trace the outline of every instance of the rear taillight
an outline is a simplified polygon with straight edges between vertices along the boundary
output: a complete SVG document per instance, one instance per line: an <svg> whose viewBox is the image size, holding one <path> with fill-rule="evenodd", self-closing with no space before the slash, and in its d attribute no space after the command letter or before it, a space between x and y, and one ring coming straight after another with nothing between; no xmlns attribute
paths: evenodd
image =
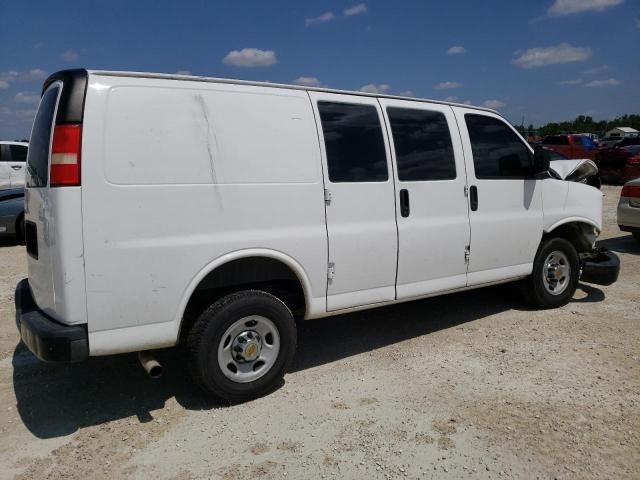
<svg viewBox="0 0 640 480"><path fill-rule="evenodd" d="M621 193L621 197L636 198L640 199L640 185L625 185L622 190Z"/></svg>
<svg viewBox="0 0 640 480"><path fill-rule="evenodd" d="M80 172L81 162L81 142L82 126L79 124L67 124L55 126L52 145L50 181L52 187L59 186L79 186L81 182Z"/></svg>

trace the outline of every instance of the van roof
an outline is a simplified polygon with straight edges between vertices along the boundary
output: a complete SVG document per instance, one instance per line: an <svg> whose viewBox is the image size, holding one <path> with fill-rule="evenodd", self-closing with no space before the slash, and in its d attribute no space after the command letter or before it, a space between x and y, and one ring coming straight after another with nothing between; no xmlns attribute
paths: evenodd
<svg viewBox="0 0 640 480"><path fill-rule="evenodd" d="M379 98L385 98L434 103L480 110L502 115L497 111L489 108L440 100L372 93L363 92L296 85L254 81L187 75L140 72L118 71L88 70L89 74L103 75L108 76L119 76L143 78L151 78L177 80L183 80L203 82L247 85L276 88L281 88L341 94L345 94Z"/></svg>

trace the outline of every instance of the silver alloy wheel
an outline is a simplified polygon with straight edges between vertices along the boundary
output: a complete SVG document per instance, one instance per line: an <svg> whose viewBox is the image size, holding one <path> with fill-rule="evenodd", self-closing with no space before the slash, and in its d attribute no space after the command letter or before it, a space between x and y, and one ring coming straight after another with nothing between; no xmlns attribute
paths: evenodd
<svg viewBox="0 0 640 480"><path fill-rule="evenodd" d="M235 322L227 329L222 337L218 347L218 363L221 370L226 377L238 383L245 383L254 381L265 375L275 363L280 349L280 340L278 330L274 323L268 318L257 315L251 315L240 319Z"/></svg>
<svg viewBox="0 0 640 480"><path fill-rule="evenodd" d="M565 291L569 284L571 276L571 268L569 260L566 254L561 251L557 250L550 253L545 260L542 271L543 283L547 292L553 295L560 295Z"/></svg>

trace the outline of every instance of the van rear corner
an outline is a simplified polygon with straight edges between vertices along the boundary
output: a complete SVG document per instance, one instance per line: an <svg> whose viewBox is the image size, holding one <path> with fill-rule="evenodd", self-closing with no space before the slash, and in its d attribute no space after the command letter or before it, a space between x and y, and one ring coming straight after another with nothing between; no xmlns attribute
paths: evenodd
<svg viewBox="0 0 640 480"><path fill-rule="evenodd" d="M89 356L82 223L81 159L82 145L82 124L88 74L85 70L70 70L55 73L45 81L42 96L33 125L28 153L25 183L25 238L28 266L28 278L18 284L15 295L17 324L23 341L36 356L45 361L79 361Z"/></svg>

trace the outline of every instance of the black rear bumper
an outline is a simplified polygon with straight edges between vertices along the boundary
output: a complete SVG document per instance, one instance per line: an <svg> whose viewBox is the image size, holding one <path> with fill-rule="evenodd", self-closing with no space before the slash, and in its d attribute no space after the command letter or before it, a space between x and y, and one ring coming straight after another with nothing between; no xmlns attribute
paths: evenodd
<svg viewBox="0 0 640 480"><path fill-rule="evenodd" d="M15 294L16 321L22 340L29 349L41 360L49 362L75 362L85 360L89 354L88 335L86 325L69 326L58 323L39 309L34 300L27 278L18 283Z"/></svg>
<svg viewBox="0 0 640 480"><path fill-rule="evenodd" d="M592 255L581 259L582 274L580 278L582 281L599 285L610 285L616 282L618 278L620 269L620 260L616 254L604 248L599 248L594 251Z"/></svg>

